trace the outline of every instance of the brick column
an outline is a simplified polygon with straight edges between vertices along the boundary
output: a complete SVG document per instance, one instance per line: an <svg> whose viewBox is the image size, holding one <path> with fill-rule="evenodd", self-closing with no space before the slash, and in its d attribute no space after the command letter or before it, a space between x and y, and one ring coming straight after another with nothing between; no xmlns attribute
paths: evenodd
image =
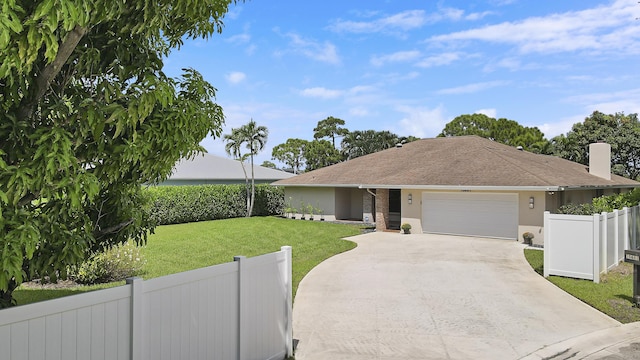
<svg viewBox="0 0 640 360"><path fill-rule="evenodd" d="M376 189L376 231L382 231L387 230L387 226L389 219L389 189Z"/></svg>

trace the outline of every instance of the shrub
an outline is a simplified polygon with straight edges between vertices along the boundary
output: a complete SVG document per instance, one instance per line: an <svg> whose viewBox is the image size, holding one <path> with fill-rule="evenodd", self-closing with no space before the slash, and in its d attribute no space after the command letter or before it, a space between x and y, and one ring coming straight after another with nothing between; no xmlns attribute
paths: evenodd
<svg viewBox="0 0 640 360"><path fill-rule="evenodd" d="M71 276L76 282L84 284L90 284L103 283L122 280L132 276L141 274L146 261L139 248L135 244L128 242L107 249L103 252L94 255L79 266L71 271Z"/></svg>
<svg viewBox="0 0 640 360"><path fill-rule="evenodd" d="M246 188L244 184L232 184L230 185L200 185L178 186L166 186L148 187L147 192L150 199L148 211L151 219L156 225L172 224L241 217L246 216ZM253 214L259 216L278 215L282 214L284 201L284 189L266 184L256 185L254 209Z"/></svg>
<svg viewBox="0 0 640 360"><path fill-rule="evenodd" d="M561 214L588 215L597 214L603 212L610 212L616 209L621 209L625 207L632 207L638 205L640 202L640 188L637 188L632 191L620 194L599 197L592 200L592 203L582 204L570 204L562 206L557 212Z"/></svg>

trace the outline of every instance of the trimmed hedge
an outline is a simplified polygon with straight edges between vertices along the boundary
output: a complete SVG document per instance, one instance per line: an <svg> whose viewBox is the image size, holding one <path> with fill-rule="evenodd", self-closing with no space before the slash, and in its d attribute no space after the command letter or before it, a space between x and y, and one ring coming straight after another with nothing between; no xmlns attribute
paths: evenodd
<svg viewBox="0 0 640 360"><path fill-rule="evenodd" d="M148 188L149 204L148 211L153 222L158 225L172 224L231 218L242 217L246 216L246 188L244 184L233 184L231 185L198 185L176 186L157 186ZM258 184L255 191L256 198L254 204L253 215L260 216L278 215L282 214L284 199L284 189L266 184Z"/></svg>

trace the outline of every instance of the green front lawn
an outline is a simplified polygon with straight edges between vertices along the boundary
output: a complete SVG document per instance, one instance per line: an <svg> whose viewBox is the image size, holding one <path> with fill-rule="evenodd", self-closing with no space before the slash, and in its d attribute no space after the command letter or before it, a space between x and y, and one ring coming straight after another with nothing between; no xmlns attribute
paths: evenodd
<svg viewBox="0 0 640 360"><path fill-rule="evenodd" d="M632 301L633 289L633 267L631 264L623 263L616 268L600 277L600 283L598 284L588 280L575 279L557 276L549 276L548 280L560 288L577 298L613 318L623 323L627 323L636 321L640 321L640 309L634 306ZM542 275L544 262L544 252L540 250L525 249L524 253L527 260L535 271Z"/></svg>
<svg viewBox="0 0 640 360"><path fill-rule="evenodd" d="M356 244L341 238L360 234L360 229L356 226L268 217L253 217L161 226L156 229L155 234L151 235L143 251L146 259L145 273L142 277L147 279L232 261L235 254L250 257L280 250L281 246L292 245L293 277L293 291L295 295L299 282L314 267L324 260L334 255L354 248ZM120 285L125 282L118 282L105 285L89 287L81 286L68 289L19 289L14 293L19 305L101 288Z"/></svg>

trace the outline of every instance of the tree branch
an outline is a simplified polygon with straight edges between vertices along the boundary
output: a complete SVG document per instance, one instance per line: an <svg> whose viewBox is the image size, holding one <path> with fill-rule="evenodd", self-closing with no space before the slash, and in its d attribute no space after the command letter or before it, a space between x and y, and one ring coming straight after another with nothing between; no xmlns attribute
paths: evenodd
<svg viewBox="0 0 640 360"><path fill-rule="evenodd" d="M98 231L94 231L94 235L97 239L101 238L106 235L116 233L128 226L134 222L134 219L130 219L128 220L123 222L109 227L105 229L99 229Z"/></svg>
<svg viewBox="0 0 640 360"><path fill-rule="evenodd" d="M89 28L77 26L70 32L69 32L64 40L60 45L54 61L46 65L42 71L35 77L34 91L23 102L18 110L18 115L20 119L27 119L32 116L38 103L45 94L54 78L58 75L62 68L73 52L84 35L88 32Z"/></svg>

